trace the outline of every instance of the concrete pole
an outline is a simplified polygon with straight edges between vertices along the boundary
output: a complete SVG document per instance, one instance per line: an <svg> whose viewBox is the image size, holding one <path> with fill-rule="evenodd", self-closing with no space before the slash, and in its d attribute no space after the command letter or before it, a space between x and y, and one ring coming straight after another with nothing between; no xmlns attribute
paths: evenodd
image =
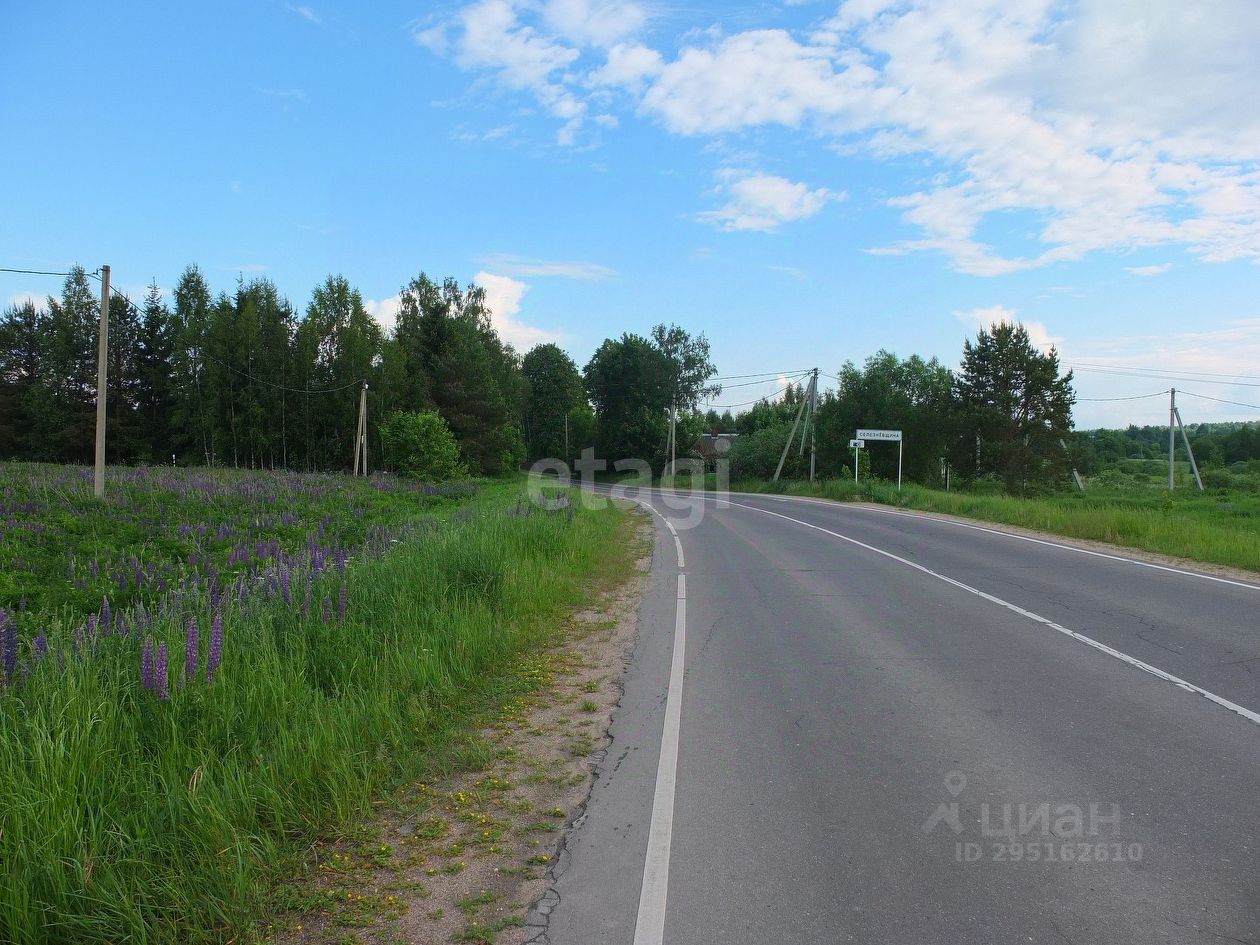
<svg viewBox="0 0 1260 945"><path fill-rule="evenodd" d="M818 369L815 368L811 387L810 424L810 481L812 484L815 480L816 450L816 410L818 375Z"/></svg>
<svg viewBox="0 0 1260 945"><path fill-rule="evenodd" d="M108 334L109 316L110 268L107 264L101 268L101 279L102 283L98 345L98 364L95 451L94 493L97 499L104 499L105 438L106 427Z"/></svg>
<svg viewBox="0 0 1260 945"><path fill-rule="evenodd" d="M1180 414L1179 408L1175 408L1174 412L1190 462L1197 486L1200 491L1205 491L1204 487L1194 454Z"/></svg>
<svg viewBox="0 0 1260 945"><path fill-rule="evenodd" d="M367 421L366 417L368 384L365 379L361 392L360 419L361 432L362 454L362 474L365 478L368 474L368 456Z"/></svg>
<svg viewBox="0 0 1260 945"><path fill-rule="evenodd" d="M1175 489L1174 468L1175 438L1176 405L1175 400L1176 390L1172 387L1170 394L1169 428L1168 437L1168 491L1171 492Z"/></svg>

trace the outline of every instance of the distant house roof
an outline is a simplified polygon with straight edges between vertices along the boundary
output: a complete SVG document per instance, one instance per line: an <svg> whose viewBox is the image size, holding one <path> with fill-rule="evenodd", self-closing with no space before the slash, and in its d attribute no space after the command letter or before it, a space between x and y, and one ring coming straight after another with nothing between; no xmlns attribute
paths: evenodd
<svg viewBox="0 0 1260 945"><path fill-rule="evenodd" d="M725 454L731 449L738 434L734 433L724 433L722 434L706 434L699 437L692 446L692 451L706 458L710 458Z"/></svg>

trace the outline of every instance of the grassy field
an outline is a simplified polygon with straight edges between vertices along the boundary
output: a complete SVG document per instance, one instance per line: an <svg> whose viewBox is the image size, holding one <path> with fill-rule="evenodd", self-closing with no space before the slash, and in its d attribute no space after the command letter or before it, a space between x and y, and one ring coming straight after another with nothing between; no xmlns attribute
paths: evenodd
<svg viewBox="0 0 1260 945"><path fill-rule="evenodd" d="M865 501L906 508L952 514L990 522L1021 526L1063 536L1096 540L1138 549L1260 572L1260 496L1245 494L1228 497L1190 490L1168 493L1104 491L1074 492L1042 498L1017 498L1001 495L934 490L908 484L899 493L894 483L834 480L818 483L771 483L760 481L731 483L734 491L813 496L841 501Z"/></svg>
<svg viewBox="0 0 1260 945"><path fill-rule="evenodd" d="M166 470L116 472L105 507L94 504L84 470L10 465L0 472L1 547L7 575L0 626L0 940L19 943L221 942L246 940L265 914L270 888L290 875L311 841L360 814L391 783L418 774L478 709L511 689L521 655L547 641L558 616L581 603L586 582L617 567L624 513L570 508L547 514L523 502L517 482L434 489L337 477Z"/></svg>

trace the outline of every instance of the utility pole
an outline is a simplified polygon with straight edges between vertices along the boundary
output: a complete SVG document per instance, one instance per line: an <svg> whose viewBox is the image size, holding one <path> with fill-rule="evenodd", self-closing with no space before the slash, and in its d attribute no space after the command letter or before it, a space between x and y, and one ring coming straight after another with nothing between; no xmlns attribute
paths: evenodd
<svg viewBox="0 0 1260 945"><path fill-rule="evenodd" d="M1181 417L1179 408L1174 407L1174 413L1178 427L1181 433L1183 442L1187 451L1193 474L1199 491L1205 491L1198 467Z"/></svg>
<svg viewBox="0 0 1260 945"><path fill-rule="evenodd" d="M367 476L366 433L366 397L369 383L364 380L361 389L354 448L353 475L358 477L361 471L363 476Z"/></svg>
<svg viewBox="0 0 1260 945"><path fill-rule="evenodd" d="M787 456L791 446L806 405L807 398L803 398L799 407L782 454L775 473L773 477L773 481L777 482L780 476Z"/></svg>
<svg viewBox="0 0 1260 945"><path fill-rule="evenodd" d="M819 371L815 367L811 384L810 421L810 481L812 484L815 480L816 452L816 415L817 393Z"/></svg>
<svg viewBox="0 0 1260 945"><path fill-rule="evenodd" d="M1170 402L1168 444L1168 490L1171 494L1175 487L1174 468L1175 436L1176 408L1176 392L1175 387L1170 389Z"/></svg>
<svg viewBox="0 0 1260 945"><path fill-rule="evenodd" d="M567 465L571 456L570 452L569 437L569 413L566 412L564 420L565 452L564 460Z"/></svg>
<svg viewBox="0 0 1260 945"><path fill-rule="evenodd" d="M669 435L670 475L672 476L676 467L676 420L677 412L676 402L671 404L670 427Z"/></svg>
<svg viewBox="0 0 1260 945"><path fill-rule="evenodd" d="M101 267L101 280L102 284L98 346L97 399L95 449L94 493L97 499L104 499L105 438L106 418L107 370L109 314L110 268L107 264Z"/></svg>

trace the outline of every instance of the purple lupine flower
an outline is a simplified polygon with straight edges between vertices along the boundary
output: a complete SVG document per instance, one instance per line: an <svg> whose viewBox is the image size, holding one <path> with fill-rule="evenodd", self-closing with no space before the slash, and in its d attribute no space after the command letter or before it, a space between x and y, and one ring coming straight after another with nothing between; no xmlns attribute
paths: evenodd
<svg viewBox="0 0 1260 945"><path fill-rule="evenodd" d="M144 689L152 691L155 687L154 644L152 637L146 637L141 654L141 684Z"/></svg>
<svg viewBox="0 0 1260 945"><path fill-rule="evenodd" d="M310 582L306 581L304 593L304 597L301 609L301 617L304 622L309 618L312 608L313 589Z"/></svg>
<svg viewBox="0 0 1260 945"><path fill-rule="evenodd" d="M281 564L280 581L283 600L286 606L292 606L291 580L291 576L289 568L287 564Z"/></svg>
<svg viewBox="0 0 1260 945"><path fill-rule="evenodd" d="M11 682L17 669L18 647L17 626L12 620L7 610L0 610L0 661L3 665L4 677Z"/></svg>
<svg viewBox="0 0 1260 945"><path fill-rule="evenodd" d="M47 653L48 645L48 641L45 634L42 632L36 636L32 642L33 662L40 662Z"/></svg>
<svg viewBox="0 0 1260 945"><path fill-rule="evenodd" d="M190 682L194 680L197 674L199 654L199 628L197 619L193 617L189 621L187 626L185 650L185 669L184 676L185 680Z"/></svg>
<svg viewBox="0 0 1260 945"><path fill-rule="evenodd" d="M348 595L346 583L342 583L339 590L338 607L338 619L344 623L347 615L348 605Z"/></svg>
<svg viewBox="0 0 1260 945"><path fill-rule="evenodd" d="M322 620L326 623L331 622L332 618L332 606L331 601L326 595L322 602Z"/></svg>
<svg viewBox="0 0 1260 945"><path fill-rule="evenodd" d="M159 699L165 701L169 699L168 661L168 651L166 643L158 644L155 657L154 680L155 690Z"/></svg>
<svg viewBox="0 0 1260 945"><path fill-rule="evenodd" d="M111 622L112 614L107 595L102 600L102 606L99 623L102 629L108 630Z"/></svg>
<svg viewBox="0 0 1260 945"><path fill-rule="evenodd" d="M223 634L223 616L221 610L217 610L213 613L210 643L206 669L206 679L209 683L214 679L221 661Z"/></svg>
<svg viewBox="0 0 1260 945"><path fill-rule="evenodd" d="M100 628L100 623L97 615L90 615L87 616L85 635L90 638L94 637Z"/></svg>

